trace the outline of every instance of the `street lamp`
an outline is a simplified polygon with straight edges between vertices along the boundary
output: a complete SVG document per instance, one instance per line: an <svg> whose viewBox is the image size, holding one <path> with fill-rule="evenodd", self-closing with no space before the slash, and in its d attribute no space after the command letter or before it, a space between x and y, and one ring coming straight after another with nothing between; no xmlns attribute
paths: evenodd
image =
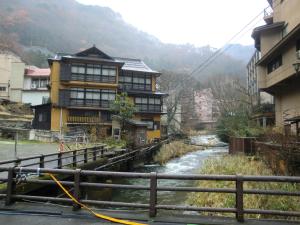
<svg viewBox="0 0 300 225"><path fill-rule="evenodd" d="M296 76L297 75L300 69L300 62L296 62L298 63L294 63L292 64L296 72Z"/></svg>

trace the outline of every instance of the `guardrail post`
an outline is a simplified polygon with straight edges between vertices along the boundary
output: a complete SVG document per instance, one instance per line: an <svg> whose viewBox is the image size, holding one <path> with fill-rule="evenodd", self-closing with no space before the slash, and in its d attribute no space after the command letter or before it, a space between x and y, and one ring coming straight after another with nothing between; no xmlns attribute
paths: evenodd
<svg viewBox="0 0 300 225"><path fill-rule="evenodd" d="M16 167L20 166L21 162L21 159L17 157L14 163L15 168Z"/></svg>
<svg viewBox="0 0 300 225"><path fill-rule="evenodd" d="M241 175L237 175L236 178L236 218L238 222L244 222L244 216L243 199L243 177Z"/></svg>
<svg viewBox="0 0 300 225"><path fill-rule="evenodd" d="M58 154L58 158L57 165L60 170L62 167L62 154L60 151Z"/></svg>
<svg viewBox="0 0 300 225"><path fill-rule="evenodd" d="M5 205L9 205L13 203L14 202L12 198L12 195L15 194L16 184L15 180L16 176L16 174L14 170L15 169L14 167L10 167L8 170L7 186L6 193Z"/></svg>
<svg viewBox="0 0 300 225"><path fill-rule="evenodd" d="M157 200L157 173L155 172L151 172L150 175L150 197L149 212L149 216L151 217L155 217L157 212L156 208Z"/></svg>
<svg viewBox="0 0 300 225"><path fill-rule="evenodd" d="M84 163L87 163L88 161L87 147L86 149L85 147L84 152Z"/></svg>
<svg viewBox="0 0 300 225"><path fill-rule="evenodd" d="M93 149L92 147L93 153L93 161L96 161L97 156L97 152L95 146Z"/></svg>
<svg viewBox="0 0 300 225"><path fill-rule="evenodd" d="M104 151L104 146L102 146L100 147L101 151L101 156L103 159Z"/></svg>
<svg viewBox="0 0 300 225"><path fill-rule="evenodd" d="M76 169L74 175L74 192L73 194L76 200L80 201L80 181L81 169ZM73 210L75 211L80 209L82 207L79 204L73 203Z"/></svg>
<svg viewBox="0 0 300 225"><path fill-rule="evenodd" d="M77 165L77 151L75 151L77 150L73 151L73 158L72 156L73 164L72 163L73 167L76 167Z"/></svg>
<svg viewBox="0 0 300 225"><path fill-rule="evenodd" d="M44 158L45 158L43 154L40 156L39 168L44 168L45 166Z"/></svg>

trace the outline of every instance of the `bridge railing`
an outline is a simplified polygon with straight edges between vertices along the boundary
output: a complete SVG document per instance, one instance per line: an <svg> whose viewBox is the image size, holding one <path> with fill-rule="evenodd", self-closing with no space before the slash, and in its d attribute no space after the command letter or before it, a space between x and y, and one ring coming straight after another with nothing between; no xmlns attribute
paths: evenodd
<svg viewBox="0 0 300 225"><path fill-rule="evenodd" d="M246 214L272 215L290 217L300 217L300 212L296 211L287 211L260 209L248 209L244 208L244 198L246 194L259 195L280 195L285 196L300 197L300 192L294 192L278 190L270 190L244 189L244 182L275 182L300 183L300 177L280 176L253 176L231 175L206 175L192 174L184 175L162 174L154 172L150 173L111 172L109 171L94 171L75 169L77 170L63 169L54 169L40 168L38 173L50 173L58 175L69 175L68 181L61 181L62 185L69 188L75 198L84 204L99 206L140 208L141 209L148 209L150 217L155 217L158 210L182 210L187 211L233 213L238 221L242 222ZM235 208L198 207L181 205L170 205L158 204L158 192L167 192L199 192L222 193L230 193L235 195ZM12 167L8 168L0 168L0 172L4 171L8 171L8 176L4 179L0 179L0 181L7 182L6 191L0 195L5 200L6 206L16 201L21 200L47 201L73 204L74 209L80 208L71 199L62 197L61 198L48 196L36 196L28 194L17 193L17 186L19 173L37 173L36 168L29 168ZM143 190L148 192L150 196L148 203L117 202L82 198L81 193L85 188L99 188L100 191L103 188L138 190ZM231 181L235 183L235 188L210 188L188 187L166 186L157 185L159 180L184 180L201 181L205 180L214 181ZM143 179L149 181L149 185L131 185L95 182L87 182L87 177L97 177L104 181L108 178L128 178ZM21 182L45 185L57 185L52 179L39 179L37 178L25 179ZM73 177L73 181L70 181L70 177Z"/></svg>
<svg viewBox="0 0 300 225"><path fill-rule="evenodd" d="M54 153L37 155L28 157L22 157L10 160L0 161L0 166L4 166L8 167L11 166L28 167L51 168L57 168L59 169L72 166L75 167L80 164L89 162L97 160L97 158L104 156L107 150L104 145L98 145L94 147L73 150Z"/></svg>

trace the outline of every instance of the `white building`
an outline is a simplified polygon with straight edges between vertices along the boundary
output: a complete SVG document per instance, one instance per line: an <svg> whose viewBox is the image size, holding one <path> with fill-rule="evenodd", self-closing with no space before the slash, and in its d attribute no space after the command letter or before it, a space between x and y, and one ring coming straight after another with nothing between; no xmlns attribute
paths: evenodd
<svg viewBox="0 0 300 225"><path fill-rule="evenodd" d="M29 66L25 68L24 79L24 83L22 97L22 103L29 103L32 105L39 105L47 102L49 98L49 92L48 87L50 76L50 69L41 69L34 66Z"/></svg>

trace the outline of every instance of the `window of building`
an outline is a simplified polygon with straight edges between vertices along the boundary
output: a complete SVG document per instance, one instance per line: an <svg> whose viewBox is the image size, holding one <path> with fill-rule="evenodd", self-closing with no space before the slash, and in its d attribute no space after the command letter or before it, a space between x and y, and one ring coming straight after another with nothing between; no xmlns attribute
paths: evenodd
<svg viewBox="0 0 300 225"><path fill-rule="evenodd" d="M282 55L279 56L270 61L267 65L267 72L268 74L274 71L282 65Z"/></svg>
<svg viewBox="0 0 300 225"><path fill-rule="evenodd" d="M161 99L156 97L136 97L135 100L135 105L138 110L138 111L145 112L161 112Z"/></svg>
<svg viewBox="0 0 300 225"><path fill-rule="evenodd" d="M73 88L71 89L70 98L70 104L74 106L91 106L108 108L109 107L111 102L115 100L116 94L114 90L100 89L87 89L77 88Z"/></svg>
<svg viewBox="0 0 300 225"><path fill-rule="evenodd" d="M85 65L83 64L73 64L71 68L71 72L75 74L85 74Z"/></svg>
<svg viewBox="0 0 300 225"><path fill-rule="evenodd" d="M128 71L123 71L122 75L120 75L119 80L120 83L123 84L124 89L129 90L140 90L151 91L152 89L152 84L151 86L152 81L151 77L150 77L143 73L135 73Z"/></svg>
<svg viewBox="0 0 300 225"><path fill-rule="evenodd" d="M31 88L46 88L49 82L49 79L45 78L34 78L33 80L32 78L31 84Z"/></svg>
<svg viewBox="0 0 300 225"><path fill-rule="evenodd" d="M0 91L2 92L6 92L6 87L0 86Z"/></svg>
<svg viewBox="0 0 300 225"><path fill-rule="evenodd" d="M94 82L112 83L116 82L116 80L117 70L115 66L110 66L95 64L73 64L71 68L72 76L71 74L71 79L74 80Z"/></svg>
<svg viewBox="0 0 300 225"><path fill-rule="evenodd" d="M299 51L300 49L300 40L299 38L296 42L296 51Z"/></svg>

